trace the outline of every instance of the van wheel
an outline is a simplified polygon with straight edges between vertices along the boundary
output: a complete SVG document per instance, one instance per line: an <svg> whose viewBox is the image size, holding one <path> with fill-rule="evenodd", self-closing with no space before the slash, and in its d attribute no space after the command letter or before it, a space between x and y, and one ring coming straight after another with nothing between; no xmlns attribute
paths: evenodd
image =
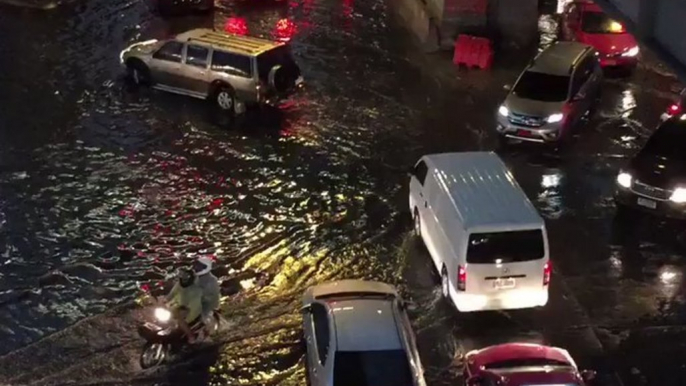
<svg viewBox="0 0 686 386"><path fill-rule="evenodd" d="M415 207L413 219L414 219L414 233L416 237L421 238L421 219L419 215L418 211Z"/></svg>
<svg viewBox="0 0 686 386"><path fill-rule="evenodd" d="M447 270L445 266L442 268L441 275L441 290L442 294L445 299L449 299L450 295L449 286L449 280Z"/></svg>

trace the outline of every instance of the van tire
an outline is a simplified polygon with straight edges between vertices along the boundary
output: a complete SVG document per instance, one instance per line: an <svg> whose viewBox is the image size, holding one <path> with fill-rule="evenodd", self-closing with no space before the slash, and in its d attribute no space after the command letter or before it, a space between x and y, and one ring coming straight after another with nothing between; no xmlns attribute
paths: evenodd
<svg viewBox="0 0 686 386"><path fill-rule="evenodd" d="M413 227L414 234L416 237L421 239L421 219L418 212L417 208L414 209L413 222Z"/></svg>
<svg viewBox="0 0 686 386"><path fill-rule="evenodd" d="M449 300L450 298L450 294L449 287L450 285L447 270L445 266L443 266L441 272L441 292L444 298Z"/></svg>

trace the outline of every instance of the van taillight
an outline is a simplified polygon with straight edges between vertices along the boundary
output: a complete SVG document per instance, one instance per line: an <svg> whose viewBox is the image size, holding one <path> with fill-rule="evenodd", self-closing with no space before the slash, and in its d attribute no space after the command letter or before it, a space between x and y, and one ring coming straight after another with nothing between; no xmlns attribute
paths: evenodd
<svg viewBox="0 0 686 386"><path fill-rule="evenodd" d="M549 261L545 263L543 271L543 285L548 285L550 282L552 268L551 263L550 261Z"/></svg>
<svg viewBox="0 0 686 386"><path fill-rule="evenodd" d="M459 265L458 267L457 282L457 289L460 291L465 291L466 289L466 281L467 275L466 270L463 266Z"/></svg>

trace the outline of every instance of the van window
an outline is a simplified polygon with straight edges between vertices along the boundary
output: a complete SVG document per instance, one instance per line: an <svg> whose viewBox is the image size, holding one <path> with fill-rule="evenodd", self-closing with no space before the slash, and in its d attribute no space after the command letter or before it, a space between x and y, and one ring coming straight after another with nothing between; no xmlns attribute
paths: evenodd
<svg viewBox="0 0 686 386"><path fill-rule="evenodd" d="M413 173L416 178L417 178L421 185L424 185L425 180L428 173L428 167L424 161L421 161L416 165L414 170Z"/></svg>
<svg viewBox="0 0 686 386"><path fill-rule="evenodd" d="M467 263L480 264L494 264L499 258L502 263L520 262L540 259L544 257L544 245L543 234L541 230L527 230L525 231L497 232L493 233L474 233L470 235L467 253Z"/></svg>

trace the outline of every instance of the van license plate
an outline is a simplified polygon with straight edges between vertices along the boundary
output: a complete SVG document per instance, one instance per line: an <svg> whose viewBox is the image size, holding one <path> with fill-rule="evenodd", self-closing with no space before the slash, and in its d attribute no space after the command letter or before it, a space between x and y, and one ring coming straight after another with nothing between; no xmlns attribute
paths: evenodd
<svg viewBox="0 0 686 386"><path fill-rule="evenodd" d="M637 204L641 206L646 207L652 209L656 209L656 207L657 203L655 201L639 197L637 200Z"/></svg>
<svg viewBox="0 0 686 386"><path fill-rule="evenodd" d="M507 289L514 288L516 283L514 278L508 278L504 279L496 279L493 284L495 289Z"/></svg>

